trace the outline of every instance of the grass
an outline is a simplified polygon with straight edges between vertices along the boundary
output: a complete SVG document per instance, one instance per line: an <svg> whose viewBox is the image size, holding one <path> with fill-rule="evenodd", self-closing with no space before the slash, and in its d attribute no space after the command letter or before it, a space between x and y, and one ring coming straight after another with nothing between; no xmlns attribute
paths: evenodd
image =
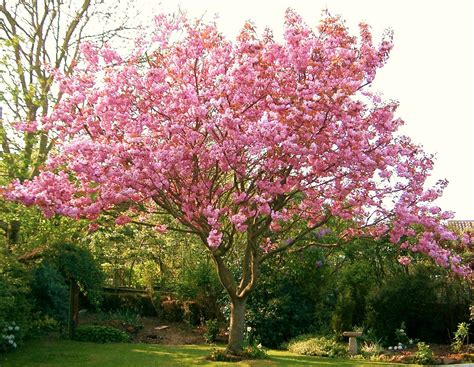
<svg viewBox="0 0 474 367"><path fill-rule="evenodd" d="M242 366L350 366L354 367L373 366L408 366L397 364L366 362L360 361L310 357L293 354L286 351L269 351L269 360L244 361L237 363L212 362L205 359L212 347L205 345L189 345L177 346L142 344L98 344L72 341L68 340L36 340L30 342L18 350L0 356L0 367L57 367L61 366L74 367L88 367L93 366L112 367L183 366L229 366L233 365Z"/></svg>

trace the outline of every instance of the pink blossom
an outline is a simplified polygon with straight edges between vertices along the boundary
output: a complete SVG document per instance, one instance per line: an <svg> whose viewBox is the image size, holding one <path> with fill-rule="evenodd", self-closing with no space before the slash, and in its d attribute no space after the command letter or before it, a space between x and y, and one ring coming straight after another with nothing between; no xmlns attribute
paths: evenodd
<svg viewBox="0 0 474 367"><path fill-rule="evenodd" d="M222 233L221 233L216 230L211 230L207 239L207 243L210 248L214 249L219 247L222 241Z"/></svg>
<svg viewBox="0 0 474 367"><path fill-rule="evenodd" d="M255 235L253 246L258 247L271 231L272 243L282 244L290 231L298 229L315 230L331 219L350 224L350 228L335 234L345 240L359 236L388 236L390 241L406 250L424 254L461 275L470 271L455 258L448 245L457 238L441 222L453 216L434 205L448 183L441 180L431 188L426 184L434 165L433 157L398 131L404 122L397 117L398 103L383 100L380 93L367 87L387 60L392 46L390 37L374 43L368 25L361 24L359 40L351 34L340 18L326 15L317 29L311 29L295 11L286 12L283 41L273 40L268 34L260 39L248 23L235 40L224 38L214 24L190 20L183 14L157 16L152 37L138 40L130 58L125 59L110 47L99 50L88 42L81 46L83 64L77 65L72 74L53 73L63 96L49 116L41 119L41 127L57 137L57 147L41 173L31 181L12 182L5 193L6 198L39 207L46 216L59 215L94 220L104 211L135 208L152 220L157 220L153 213L161 213L199 236L210 249L219 248L224 232L229 238L228 244L237 244L252 224ZM125 215L116 218L118 224L127 224L131 219Z"/></svg>
<svg viewBox="0 0 474 367"><path fill-rule="evenodd" d="M118 225L124 225L132 221L133 220L129 217L125 215L120 215L115 219L115 223Z"/></svg>
<svg viewBox="0 0 474 367"><path fill-rule="evenodd" d="M398 261L401 265L406 266L410 264L411 263L411 259L409 257L405 256L400 256L398 260Z"/></svg>
<svg viewBox="0 0 474 367"><path fill-rule="evenodd" d="M88 227L88 231L91 233L97 231L100 227L101 226L97 223L90 223Z"/></svg>
<svg viewBox="0 0 474 367"><path fill-rule="evenodd" d="M156 225L154 228L155 231L161 234L163 234L167 232L167 230L168 230L166 225Z"/></svg>

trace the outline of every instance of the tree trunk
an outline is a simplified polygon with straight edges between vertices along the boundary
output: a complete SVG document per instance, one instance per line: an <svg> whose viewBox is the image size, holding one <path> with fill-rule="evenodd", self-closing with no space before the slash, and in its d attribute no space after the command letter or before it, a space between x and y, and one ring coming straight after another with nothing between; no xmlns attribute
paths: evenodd
<svg viewBox="0 0 474 367"><path fill-rule="evenodd" d="M68 334L70 339L74 338L78 323L79 307L79 288L75 280L71 279L70 284L69 307L68 331Z"/></svg>
<svg viewBox="0 0 474 367"><path fill-rule="evenodd" d="M246 297L244 298L233 298L231 304L231 314L229 336L228 344L227 349L230 353L238 355L242 352L245 332L245 319L246 301Z"/></svg>

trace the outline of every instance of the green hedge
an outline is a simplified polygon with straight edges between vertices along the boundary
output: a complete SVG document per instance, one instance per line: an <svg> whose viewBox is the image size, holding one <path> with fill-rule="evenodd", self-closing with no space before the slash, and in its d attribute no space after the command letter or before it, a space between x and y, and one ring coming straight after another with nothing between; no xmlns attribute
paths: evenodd
<svg viewBox="0 0 474 367"><path fill-rule="evenodd" d="M130 342L130 336L126 333L120 330L110 327L105 326L87 325L77 327L76 333L74 339L79 341L99 343L111 343Z"/></svg>

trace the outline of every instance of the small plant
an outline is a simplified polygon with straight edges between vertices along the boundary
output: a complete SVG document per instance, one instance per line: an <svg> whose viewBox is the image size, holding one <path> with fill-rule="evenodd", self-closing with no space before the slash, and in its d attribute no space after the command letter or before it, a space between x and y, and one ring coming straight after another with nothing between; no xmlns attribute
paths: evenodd
<svg viewBox="0 0 474 367"><path fill-rule="evenodd" d="M242 356L247 359L264 359L268 358L268 354L267 353L261 344L255 341L251 343L248 343L243 349Z"/></svg>
<svg viewBox="0 0 474 367"><path fill-rule="evenodd" d="M400 328L396 329L395 332L395 340L398 346L399 345L405 345L409 344L409 340L410 340L406 332L406 326L405 322L402 322Z"/></svg>
<svg viewBox="0 0 474 367"><path fill-rule="evenodd" d="M17 337L19 330L20 332L20 327L13 322L7 324L1 329L2 331L0 335L0 352L5 352L17 348Z"/></svg>
<svg viewBox="0 0 474 367"><path fill-rule="evenodd" d="M414 354L414 362L421 364L432 364L434 361L434 354L429 345L428 345L423 342L419 342L417 345L417 350Z"/></svg>
<svg viewBox="0 0 474 367"><path fill-rule="evenodd" d="M368 357L380 355L383 351L384 350L380 343L379 342L365 341L364 341L361 346L361 352L364 357Z"/></svg>
<svg viewBox="0 0 474 367"><path fill-rule="evenodd" d="M120 310L105 312L100 312L97 314L98 318L101 322L101 324L105 323L106 325L114 327L120 326L120 328L125 327L130 327L137 331L141 330L144 326L139 313L133 310L123 309L118 309Z"/></svg>
<svg viewBox="0 0 474 367"><path fill-rule="evenodd" d="M306 355L328 357L343 357L347 355L347 349L345 344L339 343L332 339L324 337L317 337L309 335L304 335L299 337L298 337L289 342L288 346L288 350L293 353Z"/></svg>
<svg viewBox="0 0 474 367"><path fill-rule="evenodd" d="M39 314L36 318L32 320L31 325L31 332L35 335L44 335L51 332L60 330L60 323L54 318L48 315L43 314Z"/></svg>
<svg viewBox="0 0 474 367"><path fill-rule="evenodd" d="M469 326L466 322L462 322L458 324L458 327L454 335L454 338L452 344L451 342L451 347L454 353L460 353L465 342L468 342L469 334Z"/></svg>
<svg viewBox="0 0 474 367"><path fill-rule="evenodd" d="M77 327L75 339L81 341L100 343L129 342L130 338L128 334L120 330L110 327L105 326L87 325Z"/></svg>
<svg viewBox="0 0 474 367"><path fill-rule="evenodd" d="M211 319L213 320L207 320L205 324L206 328L206 330L204 334L205 341L210 344L215 342L217 338L219 331L219 327L218 323L216 319Z"/></svg>
<svg viewBox="0 0 474 367"><path fill-rule="evenodd" d="M255 333L255 331L252 327L248 326L246 329L244 345L243 346L243 352L242 354L244 358L249 359L265 359L269 357L266 352Z"/></svg>
<svg viewBox="0 0 474 367"><path fill-rule="evenodd" d="M242 356L238 356L234 355L228 353L227 350L221 349L212 349L211 352L210 356L206 358L212 361L223 362L238 362L242 360Z"/></svg>

